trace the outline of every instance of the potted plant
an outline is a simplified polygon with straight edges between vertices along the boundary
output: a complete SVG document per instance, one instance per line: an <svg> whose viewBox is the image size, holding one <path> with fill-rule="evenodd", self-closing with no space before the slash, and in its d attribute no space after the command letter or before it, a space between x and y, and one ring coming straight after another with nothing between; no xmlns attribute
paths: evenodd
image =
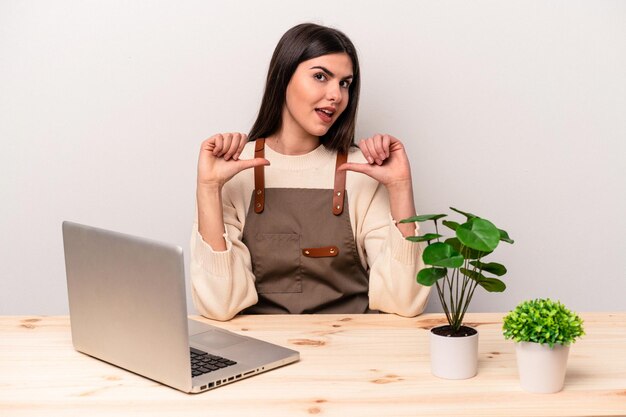
<svg viewBox="0 0 626 417"><path fill-rule="evenodd" d="M562 390L565 377L570 344L580 337L584 335L583 322L579 316L569 310L560 302L547 299L537 299L522 302L504 318L503 325L505 339L513 339L516 343L516 354L521 387L525 390L536 393L553 393Z"/></svg>
<svg viewBox="0 0 626 417"><path fill-rule="evenodd" d="M478 359L478 333L476 329L463 325L463 319L476 289L480 287L490 292L503 292L507 286L500 279L488 276L487 273L500 277L508 272L503 264L482 260L494 251L501 241L514 244L506 231L499 229L489 221L472 214L450 207L453 211L465 216L465 222L461 223L446 220L442 221L443 225L455 232L455 236L441 241L443 236L439 234L438 221L447 214L433 214L417 216L402 220L402 223L434 221L435 233L428 233L422 236L409 236L408 240L416 242L428 242L422 254L422 258L427 267L420 270L416 277L417 282L425 286L436 286L437 293L449 324L430 329L430 344L431 372L436 376L448 379L467 379L476 375Z"/></svg>

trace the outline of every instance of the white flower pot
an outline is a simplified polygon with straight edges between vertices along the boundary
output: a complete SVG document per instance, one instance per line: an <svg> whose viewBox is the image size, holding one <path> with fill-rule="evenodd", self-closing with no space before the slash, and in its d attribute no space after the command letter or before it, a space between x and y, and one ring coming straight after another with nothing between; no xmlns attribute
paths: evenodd
<svg viewBox="0 0 626 417"><path fill-rule="evenodd" d="M474 377L477 373L478 363L478 332L474 329L476 333L470 336L455 337L445 336L441 336L434 333L435 328L430 330L430 347L431 369L432 374L438 377L446 379L466 379Z"/></svg>
<svg viewBox="0 0 626 417"><path fill-rule="evenodd" d="M519 376L522 389L535 393L554 393L562 390L566 372L569 347L557 344L552 349L546 344L541 344L530 342L520 342L515 344Z"/></svg>

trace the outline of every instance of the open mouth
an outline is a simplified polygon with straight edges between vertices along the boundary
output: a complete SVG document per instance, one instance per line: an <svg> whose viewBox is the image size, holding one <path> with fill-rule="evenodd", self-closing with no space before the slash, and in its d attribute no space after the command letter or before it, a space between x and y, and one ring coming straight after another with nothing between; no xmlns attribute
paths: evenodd
<svg viewBox="0 0 626 417"><path fill-rule="evenodd" d="M323 109L316 109L316 112L318 115L322 120L323 121L327 123L331 121L333 116L334 112Z"/></svg>

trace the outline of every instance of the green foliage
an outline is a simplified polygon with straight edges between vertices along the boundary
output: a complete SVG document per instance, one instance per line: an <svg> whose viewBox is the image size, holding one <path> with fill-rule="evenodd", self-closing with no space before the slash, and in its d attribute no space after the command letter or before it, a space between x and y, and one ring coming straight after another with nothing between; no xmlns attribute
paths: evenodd
<svg viewBox="0 0 626 417"><path fill-rule="evenodd" d="M418 282L423 283L422 285L431 286L439 279L445 277L447 273L447 268L422 268L418 273L417 278Z"/></svg>
<svg viewBox="0 0 626 417"><path fill-rule="evenodd" d="M429 220L433 220L435 221L439 219L440 218L448 216L444 214L437 214L435 215L429 214L427 215L421 215L401 220L400 219L400 223L405 223L424 222Z"/></svg>
<svg viewBox="0 0 626 417"><path fill-rule="evenodd" d="M507 287L500 279L483 275L488 272L499 277L505 275L507 271L504 265L494 262L483 263L482 259L492 253L502 241L510 244L514 243L506 231L499 229L491 222L473 214L450 207L451 210L466 217L464 223L447 220L442 220L443 225L455 232L455 237L449 238L441 243L437 220L448 216L444 214L429 214L411 217L400 221L401 223L434 221L436 232L417 237L411 236L405 239L415 242L427 242L428 246L423 250L422 258L427 267L419 271L416 278L418 283L425 286L436 285L438 295L450 326L456 331L461 327L464 315L471 301L475 289L479 286L490 292L503 292Z"/></svg>
<svg viewBox="0 0 626 417"><path fill-rule="evenodd" d="M457 228L456 233L457 237L462 244L472 249L485 252L493 251L498 246L500 238L500 234L497 228L490 222L486 220L478 218L472 218Z"/></svg>
<svg viewBox="0 0 626 417"><path fill-rule="evenodd" d="M463 255L464 259L478 259L486 256L492 252L483 252L469 248L461 243L458 238L454 237L455 238L450 238L445 240L445 244L446 243L450 245Z"/></svg>
<svg viewBox="0 0 626 417"><path fill-rule="evenodd" d="M493 262L487 263L483 263L479 261L470 261L470 265L480 268L484 271L492 273L497 276L501 276L505 275L507 271L505 266L501 264Z"/></svg>
<svg viewBox="0 0 626 417"><path fill-rule="evenodd" d="M504 318L503 329L504 337L519 342L532 342L542 344L547 344L552 348L555 344L568 345L585 334L582 326L583 322L580 317L566 308L562 303L548 299L537 299L522 302Z"/></svg>
<svg viewBox="0 0 626 417"><path fill-rule="evenodd" d="M429 242L442 236L443 235L428 233L421 236L410 236L405 239L415 242Z"/></svg>
<svg viewBox="0 0 626 417"><path fill-rule="evenodd" d="M451 246L445 243L438 242L430 245L423 251L423 261L428 265L453 268L457 268L463 265L464 257Z"/></svg>

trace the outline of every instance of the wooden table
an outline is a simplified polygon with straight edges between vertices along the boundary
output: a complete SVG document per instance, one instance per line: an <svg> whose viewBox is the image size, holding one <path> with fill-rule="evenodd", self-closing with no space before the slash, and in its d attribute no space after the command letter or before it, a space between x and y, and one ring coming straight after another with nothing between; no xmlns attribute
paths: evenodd
<svg viewBox="0 0 626 417"><path fill-rule="evenodd" d="M626 415L626 313L582 313L587 335L572 346L564 391L556 394L529 394L519 388L513 342L503 340L501 325L502 313L467 314L466 323L476 326L480 333L479 350L479 373L475 378L459 381L438 379L429 373L428 329L443 322L443 316L430 314L411 319L387 315L241 316L227 323L206 321L219 326L293 348L301 352L301 361L215 390L194 395L185 394L74 351L72 344L68 317L0 317L0 416L122 416L131 415L154 416L340 416L344 417L389 416L591 416Z"/></svg>

